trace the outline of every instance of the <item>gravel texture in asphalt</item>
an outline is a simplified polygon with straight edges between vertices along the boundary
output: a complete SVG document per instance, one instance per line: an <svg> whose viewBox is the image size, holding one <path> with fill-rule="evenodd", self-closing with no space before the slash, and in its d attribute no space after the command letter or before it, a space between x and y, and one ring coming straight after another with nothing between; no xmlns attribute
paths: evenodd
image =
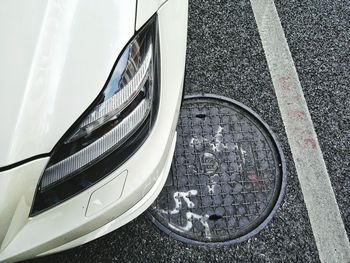
<svg viewBox="0 0 350 263"><path fill-rule="evenodd" d="M32 262L262 262L319 262L317 251L295 169L285 133L261 43L249 0L190 0L187 63L185 82L186 94L205 92L222 95L237 100L254 110L270 127L278 139L283 149L288 167L288 184L285 198L281 207L267 228L254 237L240 244L214 249L187 245L172 239L157 230L144 215L112 233L82 246L59 254L33 260ZM350 228L350 209L346 202L350 195L349 168L350 106L349 97L350 71L349 36L350 6L348 1L287 1L275 0L304 91L320 142L347 230Z"/></svg>
<svg viewBox="0 0 350 263"><path fill-rule="evenodd" d="M300 80L320 144L340 210L348 236L350 232L350 208L349 204L350 188L350 66L350 51L349 47L350 35L350 0L343 1L339 0L333 1L288 1L276 0L276 5L299 76Z"/></svg>

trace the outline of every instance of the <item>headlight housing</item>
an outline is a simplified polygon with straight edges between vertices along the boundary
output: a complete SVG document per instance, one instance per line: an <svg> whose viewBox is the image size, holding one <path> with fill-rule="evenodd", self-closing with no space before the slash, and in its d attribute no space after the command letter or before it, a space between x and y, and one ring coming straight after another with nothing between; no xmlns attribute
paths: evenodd
<svg viewBox="0 0 350 263"><path fill-rule="evenodd" d="M31 212L31 216L41 212L77 194L96 183L116 169L134 153L142 143L149 133L157 113L159 93L159 50L157 28L157 19L155 15L135 36L125 48L114 67L103 90L96 100L63 137L55 147L48 164L38 184Z"/></svg>

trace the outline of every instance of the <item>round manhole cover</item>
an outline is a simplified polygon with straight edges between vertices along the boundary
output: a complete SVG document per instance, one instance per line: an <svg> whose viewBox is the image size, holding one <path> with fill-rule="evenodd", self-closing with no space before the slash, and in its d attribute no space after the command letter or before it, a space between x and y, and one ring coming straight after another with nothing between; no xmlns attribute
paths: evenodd
<svg viewBox="0 0 350 263"><path fill-rule="evenodd" d="M286 180L283 157L279 147L269 129L251 110L239 103L222 97L212 95L186 96L182 106L177 129L177 144L171 170L165 186L157 199L148 211L153 222L162 230L171 236L185 242L200 244L238 242L245 240L258 232L267 224L281 201Z"/></svg>

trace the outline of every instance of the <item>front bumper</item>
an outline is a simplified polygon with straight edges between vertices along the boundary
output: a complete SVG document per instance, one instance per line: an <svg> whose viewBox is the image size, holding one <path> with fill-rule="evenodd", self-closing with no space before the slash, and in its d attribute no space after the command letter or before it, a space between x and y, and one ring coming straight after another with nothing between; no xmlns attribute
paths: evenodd
<svg viewBox="0 0 350 263"><path fill-rule="evenodd" d="M136 153L116 171L92 187L67 201L34 217L28 217L37 183L47 163L48 158L39 159L0 173L0 261L6 260L15 261L62 250L85 243L109 232L127 223L144 211L154 200L165 182L170 166L175 144L175 130L181 101L184 69L185 62L187 16L187 0L170 0L158 10L161 60L161 89L159 111L155 124L148 138ZM98 199L93 199L99 189L110 189L102 191ZM120 186L116 189L107 186L112 185Z"/></svg>

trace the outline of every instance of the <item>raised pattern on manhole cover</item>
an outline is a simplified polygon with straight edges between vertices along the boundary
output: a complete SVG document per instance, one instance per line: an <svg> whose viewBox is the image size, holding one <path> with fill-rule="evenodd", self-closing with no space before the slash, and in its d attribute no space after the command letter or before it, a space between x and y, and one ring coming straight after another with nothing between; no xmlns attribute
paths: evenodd
<svg viewBox="0 0 350 263"><path fill-rule="evenodd" d="M283 158L277 145L267 127L257 116L244 106L234 101L210 95L186 97L183 103L177 128L177 144L171 170L165 186L157 199L148 211L158 227L170 235L185 242L200 243L218 243L235 242L245 240L265 226L282 198L282 191L285 181Z"/></svg>

